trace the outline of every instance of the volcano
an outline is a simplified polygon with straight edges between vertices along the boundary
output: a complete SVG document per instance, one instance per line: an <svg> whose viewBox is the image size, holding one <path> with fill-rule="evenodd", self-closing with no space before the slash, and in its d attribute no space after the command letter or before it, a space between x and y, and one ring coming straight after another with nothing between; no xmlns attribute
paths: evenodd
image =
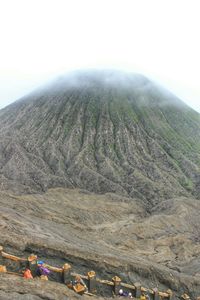
<svg viewBox="0 0 200 300"><path fill-rule="evenodd" d="M11 189L17 192L24 192L28 193L43 192L50 188L57 187L80 188L97 193L105 193L110 192L140 199L149 210L160 201L178 196L198 196L200 176L200 115L169 92L152 82L142 75L115 71L90 70L73 72L58 78L5 108L0 111L0 166L1 190Z"/></svg>

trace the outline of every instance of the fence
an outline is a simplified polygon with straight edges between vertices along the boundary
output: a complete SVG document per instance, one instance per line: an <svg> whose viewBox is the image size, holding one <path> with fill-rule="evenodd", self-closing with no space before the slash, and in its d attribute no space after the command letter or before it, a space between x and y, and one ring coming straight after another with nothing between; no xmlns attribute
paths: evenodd
<svg viewBox="0 0 200 300"><path fill-rule="evenodd" d="M95 271L90 271L85 275L74 273L72 272L71 267L67 262L61 267L55 267L44 263L44 267L48 268L51 271L56 273L60 275L61 280L65 285L69 285L73 277L80 276L80 278L86 281L88 289L88 294L96 294L98 289L98 285L105 285L111 289L113 295L119 295L119 290L123 288L127 290L132 293L135 298L139 298L142 293L147 293L150 297L151 300L171 300L173 295L170 289L164 292L160 291L156 288L149 289L144 287L138 282L131 284L123 283L121 279L117 276L114 276L111 281L97 278ZM24 264L29 267L33 275L36 276L37 268L38 268L37 255L31 254L28 258L24 258L18 257L14 255L9 254L3 251L3 247L0 245L0 257ZM14 272L8 271L6 267L2 265L0 268L0 272L5 272L9 274L13 274L19 276L23 276L18 272ZM183 300L189 300L190 298L186 293L181 296Z"/></svg>

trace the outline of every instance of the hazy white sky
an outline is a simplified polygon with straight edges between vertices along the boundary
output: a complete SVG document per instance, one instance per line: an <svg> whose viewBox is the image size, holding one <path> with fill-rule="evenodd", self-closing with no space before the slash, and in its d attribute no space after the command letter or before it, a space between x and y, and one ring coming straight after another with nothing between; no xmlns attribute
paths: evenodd
<svg viewBox="0 0 200 300"><path fill-rule="evenodd" d="M143 73L157 80L191 106L200 112L200 48L199 35L200 23L199 12L200 0L194 0L0 0L0 108L12 102L55 75L72 69L94 67L107 67L127 69Z"/></svg>

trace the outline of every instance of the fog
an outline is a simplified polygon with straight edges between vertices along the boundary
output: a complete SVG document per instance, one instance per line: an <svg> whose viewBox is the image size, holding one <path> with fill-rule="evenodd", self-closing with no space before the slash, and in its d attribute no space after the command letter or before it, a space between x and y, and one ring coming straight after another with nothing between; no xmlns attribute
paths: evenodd
<svg viewBox="0 0 200 300"><path fill-rule="evenodd" d="M89 0L74 0L28 1L22 0L14 1L13 0L1 1L0 20L1 45L0 54L0 109L31 91L38 86L59 75L72 70L92 68L105 68L120 69L140 73L158 82L200 113L200 90L199 77L200 61L199 57L200 47L198 40L200 21L198 14L198 1L192 0L186 1L134 0L111 0L107 1Z"/></svg>

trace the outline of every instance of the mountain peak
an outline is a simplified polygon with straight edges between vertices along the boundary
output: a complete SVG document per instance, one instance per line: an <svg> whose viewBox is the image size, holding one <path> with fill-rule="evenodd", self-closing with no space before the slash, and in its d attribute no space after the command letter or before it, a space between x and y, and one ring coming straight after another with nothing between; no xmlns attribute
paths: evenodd
<svg viewBox="0 0 200 300"><path fill-rule="evenodd" d="M0 167L4 186L17 186L18 190L35 191L43 191L50 187L60 186L77 187L100 193L113 192L141 199L149 207L164 199L179 195L197 194L200 162L200 124L199 115L174 96L143 76L138 74L111 70L89 70L73 72L61 77L18 101L0 112L0 134L1 138L0 147Z"/></svg>

